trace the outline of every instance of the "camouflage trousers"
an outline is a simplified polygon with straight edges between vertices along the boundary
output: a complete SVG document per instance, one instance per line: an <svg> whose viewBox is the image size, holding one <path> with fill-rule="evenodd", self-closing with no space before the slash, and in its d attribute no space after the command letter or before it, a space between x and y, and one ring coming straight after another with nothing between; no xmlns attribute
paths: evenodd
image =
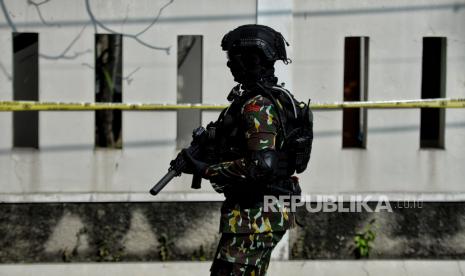
<svg viewBox="0 0 465 276"><path fill-rule="evenodd" d="M282 238L286 231L281 231L279 232L275 232L243 234L223 233L221 237L215 257L211 269L211 276L259 276L266 275L272 251L277 244Z"/></svg>

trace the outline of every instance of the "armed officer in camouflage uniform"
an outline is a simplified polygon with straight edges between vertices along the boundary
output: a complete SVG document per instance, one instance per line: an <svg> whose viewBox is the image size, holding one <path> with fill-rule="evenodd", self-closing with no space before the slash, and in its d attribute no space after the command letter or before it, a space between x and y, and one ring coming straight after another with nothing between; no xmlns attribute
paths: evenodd
<svg viewBox="0 0 465 276"><path fill-rule="evenodd" d="M226 196L221 211L220 231L222 234L211 270L211 275L265 275L268 267L272 250L281 239L287 230L295 226L294 214L281 207L278 212L264 212L264 195L300 194L297 178L292 176L296 168L290 168L285 155L281 150L284 141L285 123L288 112L294 115L299 107L294 105L294 98L290 93L277 83L278 79L274 76L274 65L277 60L281 60L286 64L291 61L286 56L285 46L286 42L281 34L271 28L260 25L243 25L225 35L221 44L223 50L227 52L228 60L227 65L230 69L235 81L239 83L228 96L232 104L221 113L217 121L206 127L215 131L215 154L220 157L220 162L212 164L194 158L185 152L185 158L191 166L184 172L197 174L209 180L216 191Z"/></svg>

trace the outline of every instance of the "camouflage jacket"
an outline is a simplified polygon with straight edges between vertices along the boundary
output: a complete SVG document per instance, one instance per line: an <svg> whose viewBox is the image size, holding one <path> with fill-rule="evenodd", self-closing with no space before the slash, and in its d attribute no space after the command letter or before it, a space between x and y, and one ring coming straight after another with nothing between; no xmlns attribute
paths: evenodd
<svg viewBox="0 0 465 276"><path fill-rule="evenodd" d="M239 204L229 200L226 194L226 200L222 207L221 213L220 232L225 233L262 233L280 231L284 231L294 226L295 222L294 214L282 208L275 208L281 211L275 212L265 212L263 206L263 202L253 206L245 208ZM276 139L280 125L275 107L269 99L261 95L257 95L245 101L240 111L240 117L243 129L246 147L248 152L266 149L275 149L276 145ZM206 173L206 178L213 182L220 182L227 178L232 185L238 185L248 179L248 165L249 161L245 156L236 160L229 161L209 166ZM252 181L245 181L246 186L241 187L241 193L247 194L249 190L253 190L253 185L259 185Z"/></svg>

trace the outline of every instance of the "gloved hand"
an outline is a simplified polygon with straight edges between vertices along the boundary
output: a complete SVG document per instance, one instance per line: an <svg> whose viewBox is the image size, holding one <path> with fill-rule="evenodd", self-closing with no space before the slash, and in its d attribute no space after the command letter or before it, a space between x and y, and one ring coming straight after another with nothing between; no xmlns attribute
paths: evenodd
<svg viewBox="0 0 465 276"><path fill-rule="evenodd" d="M225 191L226 190L231 186L230 183L218 183L212 182L211 184L214 190L219 193L224 193Z"/></svg>
<svg viewBox="0 0 465 276"><path fill-rule="evenodd" d="M181 153L185 160L188 165L187 166L185 170L183 170L183 173L192 174L196 174L203 177L205 174L206 170L209 165L206 163L196 159L194 159L190 153L184 149L183 149Z"/></svg>

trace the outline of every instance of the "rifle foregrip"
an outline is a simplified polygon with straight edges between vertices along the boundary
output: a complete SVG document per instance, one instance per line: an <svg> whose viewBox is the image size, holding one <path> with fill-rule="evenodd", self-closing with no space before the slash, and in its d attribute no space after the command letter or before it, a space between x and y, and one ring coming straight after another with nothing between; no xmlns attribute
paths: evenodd
<svg viewBox="0 0 465 276"><path fill-rule="evenodd" d="M200 189L201 187L201 185L202 177L197 174L194 174L193 177L191 185L192 190L193 189Z"/></svg>
<svg viewBox="0 0 465 276"><path fill-rule="evenodd" d="M150 194L154 196L156 195L170 182L177 174L176 170L170 170L161 180L150 189Z"/></svg>

